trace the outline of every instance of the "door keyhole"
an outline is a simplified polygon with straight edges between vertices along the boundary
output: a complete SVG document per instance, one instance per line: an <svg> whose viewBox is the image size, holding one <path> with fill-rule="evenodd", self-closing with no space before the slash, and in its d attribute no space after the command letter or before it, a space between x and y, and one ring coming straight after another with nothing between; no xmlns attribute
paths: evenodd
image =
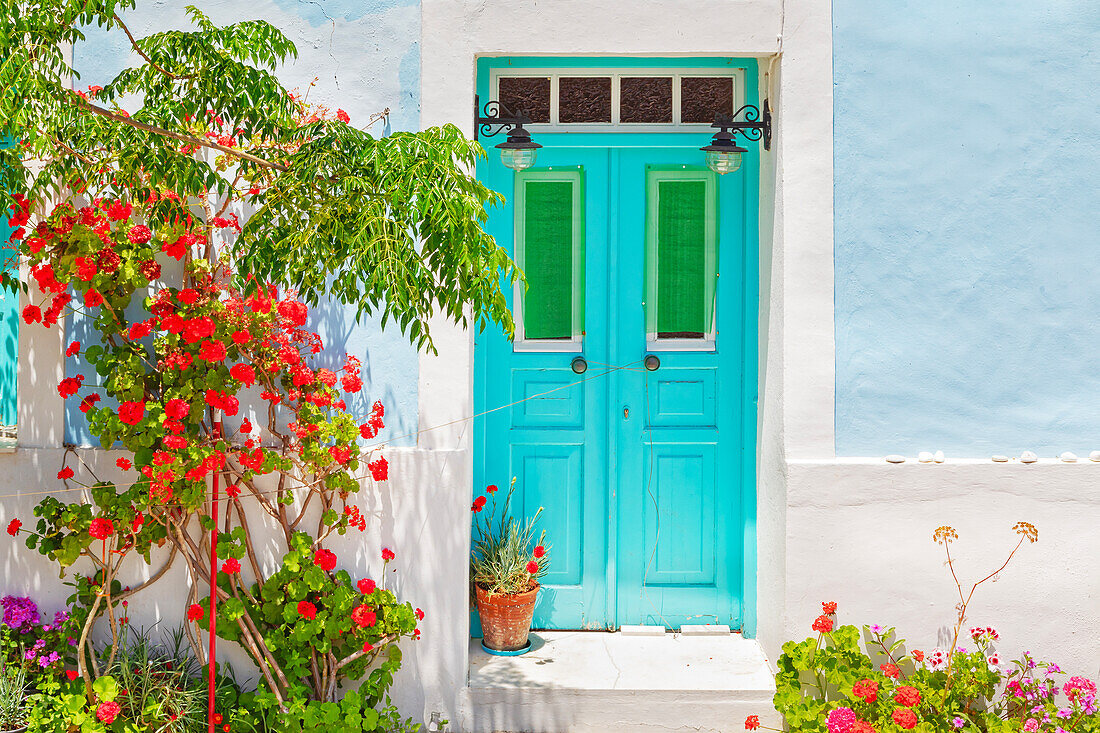
<svg viewBox="0 0 1100 733"><path fill-rule="evenodd" d="M629 419L629 408L628 406L624 406L623 411L623 419L625 420Z"/></svg>

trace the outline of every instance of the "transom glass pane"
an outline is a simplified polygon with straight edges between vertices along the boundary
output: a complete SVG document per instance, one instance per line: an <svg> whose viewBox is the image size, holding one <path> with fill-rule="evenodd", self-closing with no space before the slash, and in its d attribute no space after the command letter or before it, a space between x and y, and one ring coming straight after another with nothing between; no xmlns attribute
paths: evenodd
<svg viewBox="0 0 1100 733"><path fill-rule="evenodd" d="M620 81L620 123L669 123L673 122L672 77L623 77Z"/></svg>
<svg viewBox="0 0 1100 733"><path fill-rule="evenodd" d="M681 77L681 123L703 123L710 124L714 122L716 114L733 115L733 80L728 77Z"/></svg>
<svg viewBox="0 0 1100 733"><path fill-rule="evenodd" d="M500 77L499 82L499 100L503 106L514 113L524 112L535 123L550 123L550 98L551 82L549 77Z"/></svg>
<svg viewBox="0 0 1100 733"><path fill-rule="evenodd" d="M580 334L583 317L583 249L580 207L580 171L529 171L517 175L517 225L516 250L517 262L525 273L527 284L526 290L521 290L523 340L536 339L569 340Z"/></svg>
<svg viewBox="0 0 1100 733"><path fill-rule="evenodd" d="M647 329L650 339L707 340L714 336L714 300L717 274L716 264L715 189L714 174L707 171L654 171L647 172Z"/></svg>
<svg viewBox="0 0 1100 733"><path fill-rule="evenodd" d="M559 82L559 102L558 117L560 123L578 123L611 122L611 77L560 77Z"/></svg>

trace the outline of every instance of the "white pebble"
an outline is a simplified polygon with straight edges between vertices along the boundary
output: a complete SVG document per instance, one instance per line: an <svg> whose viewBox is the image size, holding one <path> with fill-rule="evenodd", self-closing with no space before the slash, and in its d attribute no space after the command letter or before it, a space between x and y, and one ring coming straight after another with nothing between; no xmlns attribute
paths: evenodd
<svg viewBox="0 0 1100 733"><path fill-rule="evenodd" d="M1067 463L1073 463L1077 461L1077 455L1069 451L1065 451L1060 456L1060 460Z"/></svg>
<svg viewBox="0 0 1100 733"><path fill-rule="evenodd" d="M993 462L1004 463L1009 461L1008 457L1004 455L995 455L991 457Z"/></svg>
<svg viewBox="0 0 1100 733"><path fill-rule="evenodd" d="M932 453L927 451L921 451L918 456L918 461L921 463L930 463L933 461L934 457Z"/></svg>
<svg viewBox="0 0 1100 733"><path fill-rule="evenodd" d="M904 463L906 459L904 456L897 454L892 454L885 457L885 460L890 463L897 464Z"/></svg>
<svg viewBox="0 0 1100 733"><path fill-rule="evenodd" d="M943 450L939 450L935 452L933 459L935 463L944 463L946 459Z"/></svg>
<svg viewBox="0 0 1100 733"><path fill-rule="evenodd" d="M1089 456L1089 460L1095 462L1100 462L1100 450L1095 450L1090 452Z"/></svg>
<svg viewBox="0 0 1100 733"><path fill-rule="evenodd" d="M1020 462L1027 464L1036 463L1038 460L1038 455L1031 451L1024 451L1020 456Z"/></svg>

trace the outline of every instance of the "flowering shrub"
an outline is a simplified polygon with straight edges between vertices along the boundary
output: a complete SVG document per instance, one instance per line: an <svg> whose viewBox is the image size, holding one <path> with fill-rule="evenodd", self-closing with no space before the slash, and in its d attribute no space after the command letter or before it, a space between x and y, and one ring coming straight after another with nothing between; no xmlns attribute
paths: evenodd
<svg viewBox="0 0 1100 733"><path fill-rule="evenodd" d="M0 624L0 660L4 667L14 666L23 668L27 673L27 683L34 685L46 677L55 677L61 674L64 666L74 658L75 636L78 632L67 611L57 611L49 621L42 621L37 604L29 597L9 596L0 599L3 610L3 618Z"/></svg>
<svg viewBox="0 0 1100 733"><path fill-rule="evenodd" d="M515 594L525 592L537 587L538 581L548 570L550 546L545 542L545 531L534 541L535 527L542 510L541 506L534 516L521 521L510 515L510 505L516 483L514 478L498 515L497 508L497 485L488 486L485 494L476 498L471 506L477 538L473 542L471 557L471 582L490 593ZM492 496L492 509L482 514L489 500Z"/></svg>
<svg viewBox="0 0 1100 733"><path fill-rule="evenodd" d="M971 627L967 639L962 639L966 608L976 588L995 573L975 583L967 596L959 585L961 603L951 646L927 651L908 649L892 627L865 626L862 633L853 625L835 625L836 603L823 603L822 613L810 626L817 634L800 642L788 641L778 662L774 703L792 730L837 733L866 733L892 731L916 731L920 733L1039 731L1046 733L1100 731L1095 683L1080 676L1061 683L1062 670L1053 664L1036 662L1027 654L1011 665L1004 665L994 648L1000 634L992 627ZM1036 528L1022 521L1014 527L1021 538L999 571L1003 569L1024 540L1036 541ZM949 527L940 527L934 537L946 547L958 535ZM751 731L761 727L758 716L749 716L744 727Z"/></svg>
<svg viewBox="0 0 1100 733"><path fill-rule="evenodd" d="M396 669L401 656L390 646L402 637L416 634L417 613L385 589L362 593L323 542L333 534L365 529L366 521L352 498L365 478L387 481L389 464L376 450L362 450L357 441L373 439L384 426L384 408L378 401L361 421L348 412L344 396L360 393L363 384L358 361L350 356L338 372L311 365L323 349L318 335L306 330L307 306L255 281L250 292L234 291L219 263L197 256L210 228L186 220L150 221L131 204L98 199L78 210L64 204L40 222L21 246L45 300L26 306L23 320L52 327L65 310L78 310L94 320L101 344L71 344L67 353L84 357L102 378L99 385L69 376L58 387L59 396L79 401L92 433L104 447L121 447L129 453L117 462L129 481L80 483L72 467L64 466L57 477L88 488L91 503L47 497L34 509L39 521L33 532L14 521L8 533L27 535L27 544L68 569L80 558L90 561L95 573L76 577L77 664L88 688L101 671L89 651L91 627L104 616L114 639L126 622L128 598L157 580L178 555L185 559L191 578L187 632L196 659L205 659L194 628L208 628L209 599L201 596L213 577L218 591L218 636L241 644L251 656L276 704L285 711L292 696L334 702L341 680L361 678L381 655ZM287 546L281 565L265 574L248 527L265 514ZM136 555L149 562L153 548L164 543L172 549L167 561L141 586L123 588L117 578L124 561ZM212 566L205 538L216 527L209 488L216 479L224 488L225 509L218 518L217 566ZM262 420L241 416L244 395L259 397ZM180 261L178 281L164 274L173 259ZM238 430L226 429L222 416L241 419ZM313 510L315 533L302 531ZM110 669L117 645L104 664Z"/></svg>

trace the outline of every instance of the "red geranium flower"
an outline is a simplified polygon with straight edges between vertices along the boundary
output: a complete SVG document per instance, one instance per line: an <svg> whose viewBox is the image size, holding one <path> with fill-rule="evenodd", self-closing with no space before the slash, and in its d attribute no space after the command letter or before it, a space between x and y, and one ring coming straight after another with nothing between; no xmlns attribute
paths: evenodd
<svg viewBox="0 0 1100 733"><path fill-rule="evenodd" d="M877 701L877 694L879 687L878 682L868 678L858 681L853 687L853 696L863 699L866 703L871 703Z"/></svg>
<svg viewBox="0 0 1100 733"><path fill-rule="evenodd" d="M58 388L58 392L61 397L66 398L76 393L80 387L84 379L84 375L79 375L63 379L59 384Z"/></svg>
<svg viewBox="0 0 1100 733"><path fill-rule="evenodd" d="M368 467L371 473L372 477L375 481L384 481L388 480L388 463L384 457L380 457L376 460L368 463Z"/></svg>
<svg viewBox="0 0 1100 733"><path fill-rule="evenodd" d="M230 375L235 379L243 383L247 387L251 387L255 381L255 373L254 368L246 364L240 363L234 365L230 370Z"/></svg>
<svg viewBox="0 0 1100 733"><path fill-rule="evenodd" d="M526 568L527 572L532 575L536 574L539 570L539 566L537 562L532 560L527 563Z"/></svg>
<svg viewBox="0 0 1100 733"><path fill-rule="evenodd" d="M498 491L498 487L495 485L489 485L486 489L487 493L492 494L496 493Z"/></svg>
<svg viewBox="0 0 1100 733"><path fill-rule="evenodd" d="M352 611L351 617L354 623L361 628L373 627L377 621L377 614L365 604L361 604Z"/></svg>
<svg viewBox="0 0 1100 733"><path fill-rule="evenodd" d="M127 235L128 238L131 243L137 245L144 244L150 241L152 234L151 230L146 225L136 225L130 229Z"/></svg>
<svg viewBox="0 0 1100 733"><path fill-rule="evenodd" d="M224 561L220 569L227 574L232 574L239 573L241 566L238 560L234 558L229 558Z"/></svg>
<svg viewBox="0 0 1100 733"><path fill-rule="evenodd" d="M20 529L22 525L21 521L17 519L13 519L7 527L7 532L10 536L15 537Z"/></svg>
<svg viewBox="0 0 1100 733"><path fill-rule="evenodd" d="M906 730L912 729L917 725L918 721L916 714L912 710L905 708L899 708L894 710L891 717L900 727Z"/></svg>
<svg viewBox="0 0 1100 733"><path fill-rule="evenodd" d="M42 317L42 312L39 306L35 305L28 305L23 309L22 314L23 319L28 325L40 321Z"/></svg>
<svg viewBox="0 0 1100 733"><path fill-rule="evenodd" d="M80 674L75 670L65 670L65 676L70 682L75 680Z"/></svg>
<svg viewBox="0 0 1100 733"><path fill-rule="evenodd" d="M144 416L145 407L144 402L138 401L126 401L119 406L118 415L121 422L130 425L134 425L141 421Z"/></svg>
<svg viewBox="0 0 1100 733"><path fill-rule="evenodd" d="M336 115L337 120L346 124L350 122L350 116L342 109L338 109Z"/></svg>
<svg viewBox="0 0 1100 733"><path fill-rule="evenodd" d="M120 458L116 460L116 466L123 470L128 470L132 467L132 463L128 459L124 458Z"/></svg>
<svg viewBox="0 0 1100 733"><path fill-rule="evenodd" d="M391 561L395 559L395 553L388 548L383 548L381 554L382 559L386 562Z"/></svg>
<svg viewBox="0 0 1100 733"><path fill-rule="evenodd" d="M121 712L121 708L119 704L112 701L107 701L101 703L98 707L96 713L98 720L106 725L112 724L117 716Z"/></svg>
<svg viewBox="0 0 1100 733"><path fill-rule="evenodd" d="M755 730L759 728L760 724L759 717L756 715L751 715L746 718L745 723L745 730Z"/></svg>
<svg viewBox="0 0 1100 733"><path fill-rule="evenodd" d="M247 343L251 340L251 336L249 332L245 330L237 330L232 335L232 339L235 344L241 345Z"/></svg>
<svg viewBox="0 0 1100 733"><path fill-rule="evenodd" d="M423 620L425 618L425 614L420 608L416 608L414 612L415 617L419 620Z"/></svg>
<svg viewBox="0 0 1100 733"><path fill-rule="evenodd" d="M69 357L76 355L80 350L81 346L80 342L73 340L66 350L65 355Z"/></svg>
<svg viewBox="0 0 1100 733"><path fill-rule="evenodd" d="M539 545L534 548L533 555L536 558L541 558L545 555L546 551L542 545Z"/></svg>
<svg viewBox="0 0 1100 733"><path fill-rule="evenodd" d="M923 662L925 655L923 651L917 649L913 649L911 653L913 657L918 663Z"/></svg>
<svg viewBox="0 0 1100 733"><path fill-rule="evenodd" d="M302 600L297 605L297 610L300 615L308 620L312 620L316 618L317 609L316 609L315 605L308 601Z"/></svg>
<svg viewBox="0 0 1100 733"><path fill-rule="evenodd" d="M203 341L198 353L198 357L210 362L216 362L223 361L226 357L227 353L225 345L221 342L217 340L208 340Z"/></svg>
<svg viewBox="0 0 1100 733"><path fill-rule="evenodd" d="M832 615L836 613L837 609L837 602L823 602L822 605L823 609L823 613L827 615Z"/></svg>
<svg viewBox="0 0 1100 733"><path fill-rule="evenodd" d="M73 477L74 473L73 469L67 466L57 473L57 478L61 480L65 480Z"/></svg>
<svg viewBox="0 0 1100 733"><path fill-rule="evenodd" d="M170 399L165 406L165 413L172 418L181 419L187 416L190 411L190 406L184 399Z"/></svg>
<svg viewBox="0 0 1100 733"><path fill-rule="evenodd" d="M825 633L830 632L833 628L834 623L832 619L825 615L821 615L816 619L812 625L812 630L821 633Z"/></svg>
<svg viewBox="0 0 1100 733"><path fill-rule="evenodd" d="M199 621L203 619L205 614L204 608L198 604L191 604L186 615L189 622Z"/></svg>
<svg viewBox="0 0 1100 733"><path fill-rule="evenodd" d="M128 338L131 340L138 340L147 336L152 332L152 326L146 322L138 322L131 325L128 332Z"/></svg>
<svg viewBox="0 0 1100 733"><path fill-rule="evenodd" d="M361 579L357 584L359 591L364 594L371 594L376 588L376 583L371 579Z"/></svg>
<svg viewBox="0 0 1100 733"><path fill-rule="evenodd" d="M115 221L119 221L127 219L132 215L132 206L115 200L107 209L107 214L108 218Z"/></svg>
<svg viewBox="0 0 1100 733"><path fill-rule="evenodd" d="M881 671L889 678L898 678L900 675L900 668L896 665L891 663L887 663L880 666Z"/></svg>
<svg viewBox="0 0 1100 733"><path fill-rule="evenodd" d="M374 649L373 645L368 641L363 644L362 650L364 653L368 653Z"/></svg>
<svg viewBox="0 0 1100 733"><path fill-rule="evenodd" d="M139 532L144 523L145 519L143 512L142 514L140 511L132 522L131 527L131 532L135 534Z"/></svg>
<svg viewBox="0 0 1100 733"><path fill-rule="evenodd" d="M915 688L907 685L903 685L898 687L895 692L894 698L897 703L906 707L913 707L919 704L921 700L920 692Z"/></svg>
<svg viewBox="0 0 1100 733"><path fill-rule="evenodd" d="M96 307L100 305L104 302L104 298L99 292L94 289L89 289L84 294L83 298L85 306L92 307Z"/></svg>
<svg viewBox="0 0 1100 733"><path fill-rule="evenodd" d="M81 402L79 408L81 412L86 414L101 400L101 396L98 394L93 394L84 398Z"/></svg>
<svg viewBox="0 0 1100 733"><path fill-rule="evenodd" d="M326 549L320 549L315 553L314 560L314 565L320 566L324 571L332 571L335 567L337 560L336 554Z"/></svg>
<svg viewBox="0 0 1100 733"><path fill-rule="evenodd" d="M94 538L104 540L108 537L114 534L114 526L112 521L106 518L100 517L92 520L89 529L89 534Z"/></svg>

